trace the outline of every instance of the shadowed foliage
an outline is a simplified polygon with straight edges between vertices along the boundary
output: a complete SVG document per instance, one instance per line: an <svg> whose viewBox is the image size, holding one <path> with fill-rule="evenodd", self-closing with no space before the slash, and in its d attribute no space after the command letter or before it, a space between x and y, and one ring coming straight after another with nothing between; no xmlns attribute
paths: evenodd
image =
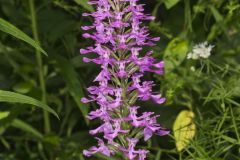
<svg viewBox="0 0 240 160"><path fill-rule="evenodd" d="M119 160L119 155L109 158L98 154L91 158L87 158L82 155L82 150L88 148L96 143L95 139L89 135L88 131L99 125L98 121L89 122L86 118L88 112L97 107L94 103L87 105L80 103L81 97L87 95L86 88L91 85L100 68L96 65L91 63L83 63L82 57L79 53L79 49L91 45L93 41L82 38L80 26L89 25L93 20L89 17L82 17L82 13L94 11L93 7L87 4L87 0L0 0L0 115L0 160L80 160ZM146 23L150 30L152 36L160 36L161 40L153 47L154 57L159 60L164 59L166 66L164 77L151 74L147 75L147 79L154 80L157 84L154 89L161 92L167 99L166 103L160 106L149 102L139 102L143 110L156 112L161 115L159 122L171 130L171 135L164 137L154 137L147 144L142 141L141 146L151 151L147 160L239 160L240 154L240 49L240 0L138 0L145 5L145 12L156 16L156 20ZM194 45L205 41L215 46L212 51L212 55L207 59L192 60L187 58L187 54L192 51ZM183 110L191 117L186 119L181 115ZM59 119L54 114L58 115Z"/></svg>

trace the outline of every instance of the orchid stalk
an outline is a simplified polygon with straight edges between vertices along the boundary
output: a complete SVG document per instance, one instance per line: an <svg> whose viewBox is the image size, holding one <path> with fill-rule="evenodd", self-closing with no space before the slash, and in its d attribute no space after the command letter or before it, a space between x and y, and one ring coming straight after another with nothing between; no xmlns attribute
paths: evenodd
<svg viewBox="0 0 240 160"><path fill-rule="evenodd" d="M95 30L88 33L84 33L82 37L93 39L95 44L84 49L80 49L81 54L95 53L97 57L92 59L86 57L82 60L87 63L93 62L101 66L101 71L96 77L94 81L97 84L88 88L87 89L90 95L81 99L82 103L96 102L100 107L96 110L90 112L87 118L91 120L99 119L103 122L97 129L90 130L90 134L95 136L100 135L104 136L101 138L96 137L99 146L93 146L88 150L84 150L83 153L85 156L89 157L96 153L100 153L111 158L115 153L121 153L125 159L134 160L145 160L149 151L139 148L137 145L142 138L145 141L149 140L154 134L162 136L170 133L163 128L157 122L158 115L154 115L154 112L147 112L139 113L139 106L135 105L137 100L144 101L152 100L158 104L164 103L165 99L158 93L151 91L154 85L154 81L144 81L143 77L145 73L150 72L161 75L163 74L164 61L157 62L152 56L152 51L147 52L143 56L139 56L144 46L153 46L155 41L159 41L159 37L153 38L149 36L147 27L142 26L142 22L146 20L154 20L154 17L143 13L144 9L142 4L137 4L138 0L90 0L89 4L96 6L96 12L90 13L84 13L83 16L92 16L95 22L90 26L82 26L83 30Z"/></svg>

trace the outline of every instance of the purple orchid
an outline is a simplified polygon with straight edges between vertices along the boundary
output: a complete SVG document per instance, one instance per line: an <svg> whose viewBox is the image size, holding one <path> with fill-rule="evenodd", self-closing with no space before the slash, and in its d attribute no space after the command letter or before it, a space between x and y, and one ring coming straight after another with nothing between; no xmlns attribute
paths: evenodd
<svg viewBox="0 0 240 160"><path fill-rule="evenodd" d="M104 143L104 141L98 138L95 138L99 141L98 142L99 147L95 147L95 146L92 147L88 150L84 150L83 152L85 156L89 157L96 153L101 153L105 155L106 156L110 156L115 153L107 147Z"/></svg>
<svg viewBox="0 0 240 160"><path fill-rule="evenodd" d="M127 138L128 146L128 148L120 148L128 158L130 160L134 160L137 155L137 150L136 152L135 147L139 140L136 138Z"/></svg>
<svg viewBox="0 0 240 160"><path fill-rule="evenodd" d="M140 52L142 51L144 46L153 46L155 42L160 40L159 36L155 38L149 36L147 27L142 26L142 21L147 20L153 20L155 17L144 14L144 9L142 4L137 4L138 0L89 0L89 4L96 5L96 12L90 13L84 13L83 16L90 16L94 18L94 23L90 26L81 26L84 31L95 29L92 33L83 33L83 38L89 38L95 41L95 45L80 49L81 54L96 54L97 57L93 58L84 57L83 61L87 63L92 62L101 66L101 71L93 81L99 84L86 89L91 94L87 97L81 98L83 103L95 102L99 105L98 109L89 113L87 117L89 120L100 119L104 124L90 131L91 135L103 134L103 139L97 138L98 142L98 147L92 147L88 150L83 151L84 155L88 157L96 153L100 153L108 157L112 156L117 152L122 152L125 159L134 160L146 160L148 151L136 147L139 140L142 138L146 141L150 139L153 135L158 135L163 136L169 133L156 122L159 115L154 115L154 112L145 112L138 115L139 106L133 106L137 100L145 101L152 100L158 104L164 103L165 99L159 93L155 93L152 89L154 85L154 81L143 81L144 74L148 72L163 75L164 61L157 62L152 56L152 51L147 52L144 56L140 56Z"/></svg>

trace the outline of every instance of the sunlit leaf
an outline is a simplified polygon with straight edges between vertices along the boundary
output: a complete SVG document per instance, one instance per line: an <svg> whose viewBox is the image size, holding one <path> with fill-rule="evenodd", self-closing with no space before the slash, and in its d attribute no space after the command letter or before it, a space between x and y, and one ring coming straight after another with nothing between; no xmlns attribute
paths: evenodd
<svg viewBox="0 0 240 160"><path fill-rule="evenodd" d="M184 110L180 112L175 121L173 127L173 131L175 139L175 141L177 149L179 152L186 148L186 147L189 143L191 139L192 140L196 133L196 126L194 122L194 116L195 116L193 112L192 111Z"/></svg>
<svg viewBox="0 0 240 160"><path fill-rule="evenodd" d="M0 102L16 103L20 103L33 105L41 108L53 114L54 115L58 118L58 116L56 112L47 105L31 97L23 95L16 93L13 92L0 90Z"/></svg>
<svg viewBox="0 0 240 160"><path fill-rule="evenodd" d="M0 31L2 31L11 35L27 43L35 48L44 54L47 55L47 54L36 41L35 41L23 32L10 23L1 18L0 19Z"/></svg>
<svg viewBox="0 0 240 160"><path fill-rule="evenodd" d="M0 120L5 118L9 116L8 115L11 113L7 111L3 111L5 112L0 112Z"/></svg>

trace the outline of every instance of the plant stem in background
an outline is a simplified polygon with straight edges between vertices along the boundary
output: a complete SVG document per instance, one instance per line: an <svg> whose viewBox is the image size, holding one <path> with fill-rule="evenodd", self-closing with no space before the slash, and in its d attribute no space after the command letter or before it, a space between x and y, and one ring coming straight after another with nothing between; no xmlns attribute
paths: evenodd
<svg viewBox="0 0 240 160"><path fill-rule="evenodd" d="M44 70L43 65L42 58L41 54L39 50L36 50L36 58L38 67L39 75L39 80L40 86L42 93L42 101L43 103L47 103L46 96L46 86L44 76ZM36 14L34 0L29 0L29 4L31 16L32 29L34 40L38 42L40 44L38 33L37 22L36 18ZM43 111L44 121L44 127L45 133L49 133L51 130L50 122L49 117L49 113L45 111Z"/></svg>
<svg viewBox="0 0 240 160"><path fill-rule="evenodd" d="M190 32L191 34L193 30L192 27L192 18L191 14L190 1L189 0L185 0L184 2L185 6L185 21L184 28L187 32L188 34Z"/></svg>

